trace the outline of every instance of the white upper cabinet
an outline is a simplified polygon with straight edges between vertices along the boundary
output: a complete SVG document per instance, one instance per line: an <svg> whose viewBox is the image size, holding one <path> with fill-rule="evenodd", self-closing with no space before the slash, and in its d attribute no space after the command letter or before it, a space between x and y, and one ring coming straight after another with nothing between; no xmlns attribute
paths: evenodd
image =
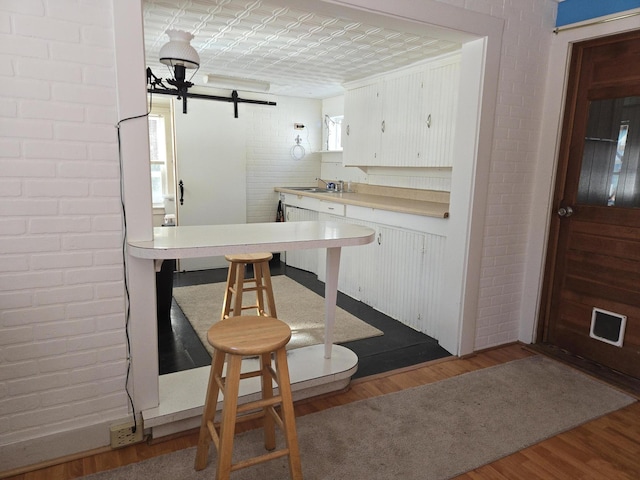
<svg viewBox="0 0 640 480"><path fill-rule="evenodd" d="M420 151L424 161L420 166L439 167L453 167L453 148L455 140L455 130L460 70L460 56L456 56L435 62L429 66L427 72L425 100L424 120L428 126L421 140Z"/></svg>
<svg viewBox="0 0 640 480"><path fill-rule="evenodd" d="M420 167L441 167L452 166L452 143L454 139L455 114L457 106L460 55L455 55L385 76L379 79L348 89L345 95L345 115L343 123L343 164L350 166Z"/></svg>
<svg viewBox="0 0 640 480"><path fill-rule="evenodd" d="M375 82L346 92L345 96L344 117L342 125L343 157L343 163L360 166L375 164L379 155L381 138L380 133L382 118L382 103L380 97L382 82ZM344 162L345 156L350 158L351 162Z"/></svg>

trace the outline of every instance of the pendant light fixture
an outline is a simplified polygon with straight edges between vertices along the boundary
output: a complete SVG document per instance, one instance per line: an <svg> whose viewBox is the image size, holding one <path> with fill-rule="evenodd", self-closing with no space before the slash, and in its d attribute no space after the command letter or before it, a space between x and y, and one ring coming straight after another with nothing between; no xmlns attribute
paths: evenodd
<svg viewBox="0 0 640 480"><path fill-rule="evenodd" d="M162 46L159 53L159 61L169 68L171 78L167 78L166 82L175 88L169 88L164 84L162 79L155 76L149 67L147 70L148 93L164 94L176 96L183 101L183 114L187 113L187 97L230 102L234 103L234 116L238 119L238 103L249 103L275 106L276 102L270 102L254 100L248 100L239 98L237 91L233 90L231 97L223 97L210 95L190 93L187 91L195 85L190 81L200 67L200 59L198 53L190 43L194 36L190 33L184 31L171 29L166 32L169 37L169 42ZM193 74L186 80L186 69L194 69Z"/></svg>
<svg viewBox="0 0 640 480"><path fill-rule="evenodd" d="M199 69L200 59L196 50L190 45L190 41L194 38L192 34L179 30L172 30L167 31L170 41L161 48L159 54L159 61L168 66L173 77L167 80L168 83L174 86L183 93L186 93L189 88L193 86L191 82L186 80L186 69Z"/></svg>

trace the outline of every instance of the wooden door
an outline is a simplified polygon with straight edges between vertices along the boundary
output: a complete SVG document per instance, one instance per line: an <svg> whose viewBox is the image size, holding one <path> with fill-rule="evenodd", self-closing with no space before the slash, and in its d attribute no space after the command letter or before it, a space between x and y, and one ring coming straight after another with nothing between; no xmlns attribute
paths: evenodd
<svg viewBox="0 0 640 480"><path fill-rule="evenodd" d="M551 224L542 313L542 340L572 353L633 377L640 379L640 31L584 42L573 47L554 204L555 214Z"/></svg>

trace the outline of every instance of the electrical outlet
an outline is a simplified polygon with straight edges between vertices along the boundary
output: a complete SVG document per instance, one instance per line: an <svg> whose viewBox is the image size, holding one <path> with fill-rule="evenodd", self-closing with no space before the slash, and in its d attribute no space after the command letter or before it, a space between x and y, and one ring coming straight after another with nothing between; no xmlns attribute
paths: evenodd
<svg viewBox="0 0 640 480"><path fill-rule="evenodd" d="M111 448L120 448L132 444L142 442L144 437L144 429L141 421L139 421L135 432L133 432L134 422L132 421L127 423L110 427Z"/></svg>

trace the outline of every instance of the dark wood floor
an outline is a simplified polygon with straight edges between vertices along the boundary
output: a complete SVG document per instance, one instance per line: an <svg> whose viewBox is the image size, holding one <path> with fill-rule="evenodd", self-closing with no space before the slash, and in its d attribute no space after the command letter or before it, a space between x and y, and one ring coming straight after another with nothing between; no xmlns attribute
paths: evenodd
<svg viewBox="0 0 640 480"><path fill-rule="evenodd" d="M337 302L338 306L364 321L384 332L384 335L341 344L356 352L359 360L358 369L353 378L359 378L429 361L449 356L449 352L442 348L435 339L414 330L358 301L339 292ZM159 343L159 366L161 375L178 371L210 365L211 360L210 356L175 301L171 305L170 322L160 322L158 339ZM314 274L287 266L275 260L270 266L271 275L285 275L289 277L320 295L324 297L324 283L319 281ZM222 269L181 273L174 274L174 287L226 281L227 269Z"/></svg>
<svg viewBox="0 0 640 480"><path fill-rule="evenodd" d="M456 480L637 480L640 476L640 403L636 403L457 477ZM295 403L296 417L361 400L434 382L476 370L493 366L535 354L531 349L515 344L478 353L463 359L452 357L381 374L355 380L346 391L305 400ZM196 445L198 436L195 430L157 443L152 442L142 443L115 450L103 449L33 467L22 472L13 472L9 480L69 480L93 473L111 469Z"/></svg>

